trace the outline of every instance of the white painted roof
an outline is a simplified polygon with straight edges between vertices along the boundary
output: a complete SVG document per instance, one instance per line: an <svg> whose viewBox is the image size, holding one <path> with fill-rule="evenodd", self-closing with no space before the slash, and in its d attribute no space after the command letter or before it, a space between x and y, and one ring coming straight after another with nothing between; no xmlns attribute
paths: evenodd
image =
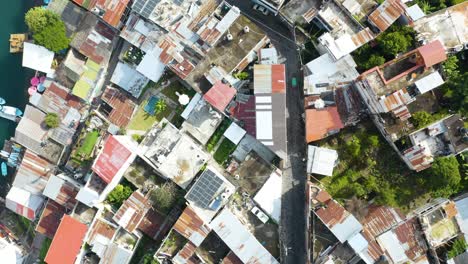
<svg viewBox="0 0 468 264"><path fill-rule="evenodd" d="M52 73L51 67L54 57L54 53L51 51L41 46L33 44L28 42L24 42L22 66L35 70L46 73Z"/></svg>
<svg viewBox="0 0 468 264"><path fill-rule="evenodd" d="M278 223L280 222L281 210L282 181L282 177L279 173L275 171L270 176L263 186L257 193L254 198L254 201L271 217Z"/></svg>
<svg viewBox="0 0 468 264"><path fill-rule="evenodd" d="M215 29L219 31L221 34L219 35L223 35L229 28L240 15L240 11L237 7L233 6L228 12L221 20L216 26Z"/></svg>
<svg viewBox="0 0 468 264"><path fill-rule="evenodd" d="M256 114L256 135L257 139L261 141L261 142L271 140L273 140L272 119L272 112L270 111L258 111L257 109Z"/></svg>
<svg viewBox="0 0 468 264"><path fill-rule="evenodd" d="M48 181L46 186L43 192L44 195L54 200L55 200L60 193L61 188L65 181L62 179L53 175L52 175Z"/></svg>
<svg viewBox="0 0 468 264"><path fill-rule="evenodd" d="M0 238L0 256L2 260L2 263L9 264L22 264L24 260L23 257L22 253L19 247L12 243L7 241L5 238Z"/></svg>
<svg viewBox="0 0 468 264"><path fill-rule="evenodd" d="M420 94L423 94L443 84L445 82L444 81L438 71L436 71L424 77L419 80L415 81L415 84Z"/></svg>
<svg viewBox="0 0 468 264"><path fill-rule="evenodd" d="M239 143L246 133L246 131L234 122L232 122L228 129L225 131L223 135L236 145L239 144Z"/></svg>
<svg viewBox="0 0 468 264"><path fill-rule="evenodd" d="M418 5L419 4L416 4L406 9L407 14L408 14L413 21L415 21L425 16L424 12L423 11Z"/></svg>
<svg viewBox="0 0 468 264"><path fill-rule="evenodd" d="M347 216L343 222L335 224L330 230L336 236L339 241L343 243L347 241L360 232L363 228L359 221L351 214Z"/></svg>
<svg viewBox="0 0 468 264"><path fill-rule="evenodd" d="M154 82L158 82L159 80L163 74L166 66L160 59L160 55L162 51L163 50L159 47L157 45L154 49L146 53L139 65L137 66L136 70L140 73Z"/></svg>
<svg viewBox="0 0 468 264"><path fill-rule="evenodd" d="M368 242L363 236L361 233L359 233L357 234L348 240L348 243L355 252L358 253L364 251L368 246Z"/></svg>
<svg viewBox="0 0 468 264"><path fill-rule="evenodd" d="M383 248L387 251L391 258L395 263L403 263L409 260L405 253L405 250L399 241L395 233L391 230L390 230L376 238L381 247Z"/></svg>
<svg viewBox="0 0 468 264"><path fill-rule="evenodd" d="M190 114L198 103L199 101L202 97L202 95L198 93L196 93L191 100L184 110L181 115L182 118L186 119L188 118Z"/></svg>
<svg viewBox="0 0 468 264"><path fill-rule="evenodd" d="M8 193L5 199L16 203L33 210L33 211L37 211L37 209L41 206L43 202L43 198L40 196L31 194L31 193L27 191L17 187L13 186Z"/></svg>
<svg viewBox="0 0 468 264"><path fill-rule="evenodd" d="M326 84L332 85L338 82L347 82L352 81L357 78L359 74L356 69L357 65L350 55L346 55L338 60L334 60L330 54L327 53L306 64L307 70L304 82L304 87L306 90L307 94L320 94L330 90L330 87Z"/></svg>
<svg viewBox="0 0 468 264"><path fill-rule="evenodd" d="M259 56L260 62L258 63L263 64L277 64L278 62L278 57L277 50L274 48L265 48L260 50L260 54Z"/></svg>
<svg viewBox="0 0 468 264"><path fill-rule="evenodd" d="M243 263L270 264L280 264L260 243L247 229L228 208L226 208L209 224L213 230Z"/></svg>
<svg viewBox="0 0 468 264"><path fill-rule="evenodd" d="M338 158L338 154L336 150L329 149L325 148L316 147L309 144L308 149L307 172L317 174L328 176L332 176L334 167L336 162Z"/></svg>
<svg viewBox="0 0 468 264"><path fill-rule="evenodd" d="M457 201L455 201L458 213L456 217L456 219L459 225L461 230L464 234L468 234L468 197Z"/></svg>
<svg viewBox="0 0 468 264"><path fill-rule="evenodd" d="M99 194L96 192L86 187L82 188L81 188L76 197L77 200L90 207L94 206L96 202L97 202L99 198Z"/></svg>

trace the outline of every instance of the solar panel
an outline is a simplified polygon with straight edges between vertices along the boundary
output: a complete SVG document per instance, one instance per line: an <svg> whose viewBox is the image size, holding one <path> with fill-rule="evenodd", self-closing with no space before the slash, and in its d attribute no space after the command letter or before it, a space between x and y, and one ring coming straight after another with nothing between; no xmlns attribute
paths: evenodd
<svg viewBox="0 0 468 264"><path fill-rule="evenodd" d="M202 208L208 208L210 204L217 194L223 185L224 181L216 175L213 171L209 170L205 170L186 196L186 199L194 203L198 206Z"/></svg>
<svg viewBox="0 0 468 264"><path fill-rule="evenodd" d="M141 15L146 18L149 18L156 6L160 1L161 0L136 0L133 5L132 8L133 10Z"/></svg>

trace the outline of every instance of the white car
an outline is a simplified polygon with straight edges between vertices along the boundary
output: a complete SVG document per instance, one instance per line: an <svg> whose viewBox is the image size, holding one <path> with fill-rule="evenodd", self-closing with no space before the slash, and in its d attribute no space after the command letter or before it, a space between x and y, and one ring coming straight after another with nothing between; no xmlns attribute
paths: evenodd
<svg viewBox="0 0 468 264"><path fill-rule="evenodd" d="M269 15L269 11L263 6L256 4L253 7L253 9L258 11L262 13L266 16Z"/></svg>
<svg viewBox="0 0 468 264"><path fill-rule="evenodd" d="M269 219L269 217L262 211L256 206L254 206L251 210L251 211L261 222L265 224Z"/></svg>

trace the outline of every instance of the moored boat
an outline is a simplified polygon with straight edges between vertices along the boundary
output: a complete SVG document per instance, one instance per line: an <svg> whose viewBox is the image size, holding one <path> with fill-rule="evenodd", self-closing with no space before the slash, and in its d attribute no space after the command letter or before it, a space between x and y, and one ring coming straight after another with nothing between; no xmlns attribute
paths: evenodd
<svg viewBox="0 0 468 264"><path fill-rule="evenodd" d="M5 162L2 162L1 165L1 170L2 176L6 176L7 174L7 166Z"/></svg>
<svg viewBox="0 0 468 264"><path fill-rule="evenodd" d="M9 106L0 106L0 117L11 120L12 121L16 121L18 117L19 117L22 115L22 111L19 109L15 107Z"/></svg>

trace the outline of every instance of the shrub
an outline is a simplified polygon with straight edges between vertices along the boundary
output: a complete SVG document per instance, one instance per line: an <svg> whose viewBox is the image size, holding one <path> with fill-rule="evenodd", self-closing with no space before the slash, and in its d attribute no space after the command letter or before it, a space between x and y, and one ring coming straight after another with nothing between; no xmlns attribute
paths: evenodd
<svg viewBox="0 0 468 264"><path fill-rule="evenodd" d="M172 207L178 203L182 196L181 192L175 184L171 182L167 182L160 187L155 189L151 193L151 199L153 206L163 213L168 213Z"/></svg>
<svg viewBox="0 0 468 264"><path fill-rule="evenodd" d="M245 80L249 78L249 74L246 72L241 72L234 74L234 77L240 80Z"/></svg>
<svg viewBox="0 0 468 264"><path fill-rule="evenodd" d="M47 127L50 128L56 128L58 127L60 123L60 119L58 115L55 113L49 113L45 116L45 120L44 121Z"/></svg>
<svg viewBox="0 0 468 264"><path fill-rule="evenodd" d="M125 200L129 198L133 191L129 186L125 186L121 184L119 184L110 192L107 198L108 203L109 203L117 208L118 208L122 205Z"/></svg>
<svg viewBox="0 0 468 264"><path fill-rule="evenodd" d="M448 251L447 255L448 259L451 259L465 252L468 247L468 245L464 239L462 238L457 238L452 245L452 248Z"/></svg>

